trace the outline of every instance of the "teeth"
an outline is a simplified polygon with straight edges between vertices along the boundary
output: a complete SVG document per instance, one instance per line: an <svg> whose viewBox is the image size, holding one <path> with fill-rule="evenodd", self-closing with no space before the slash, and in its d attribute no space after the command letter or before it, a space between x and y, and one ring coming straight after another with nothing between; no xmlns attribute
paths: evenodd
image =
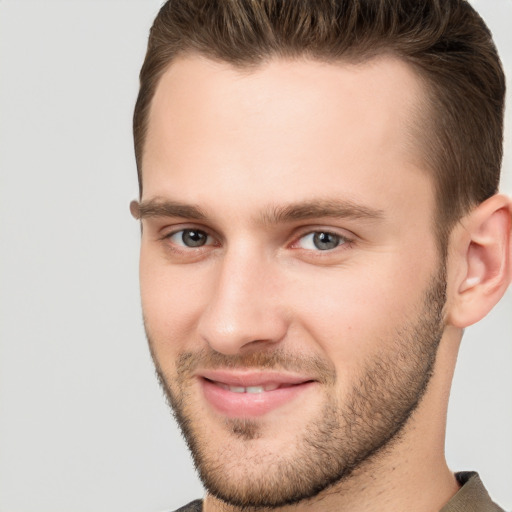
<svg viewBox="0 0 512 512"><path fill-rule="evenodd" d="M280 386L277 384L268 384L264 386L250 386L246 387L236 386L230 386L223 383L217 382L216 384L223 389L236 393L250 393L255 394L262 393L266 391L272 391L278 388Z"/></svg>
<svg viewBox="0 0 512 512"><path fill-rule="evenodd" d="M260 393L264 392L264 388L261 386L250 386L252 387L247 387L246 390L247 393Z"/></svg>
<svg viewBox="0 0 512 512"><path fill-rule="evenodd" d="M243 387L232 386L228 386L228 388L231 392L238 393L243 393L245 392L245 388Z"/></svg>

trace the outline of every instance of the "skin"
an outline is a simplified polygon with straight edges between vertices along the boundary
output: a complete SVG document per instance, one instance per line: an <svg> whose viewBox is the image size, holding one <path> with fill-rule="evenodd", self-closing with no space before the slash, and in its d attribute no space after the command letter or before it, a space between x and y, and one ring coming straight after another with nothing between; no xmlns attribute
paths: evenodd
<svg viewBox="0 0 512 512"><path fill-rule="evenodd" d="M483 316L503 293L509 280L510 202L501 196L494 197L456 227L450 241L445 275L438 251L432 223L435 201L433 187L409 133L425 94L412 70L401 61L387 57L357 65L275 60L247 73L194 55L176 60L160 80L152 105L143 162L143 194L140 205L132 203L132 212L143 224L140 270L142 304L150 348L167 390L184 412L204 457L217 463L221 478L231 489L279 478L278 461L295 460L307 434L330 405L336 409L338 435L346 424L344 413L362 379L377 361L386 361L391 369L398 346L405 354L396 371L417 376L411 381L382 380L383 398L371 403L374 414L395 384L401 390L423 376L428 381L428 369L417 362L418 323L428 312L426 295L441 275L447 303L427 331L440 333L423 339L425 351L438 348L433 374L419 404L397 437L331 487L284 510L438 510L457 492L457 484L444 459L444 431L449 389L463 327ZM282 406L256 418L228 418L209 404L197 375L210 361L200 354L215 354L225 367L230 360L240 368L255 368L275 357L319 361L325 372L318 374L294 361L290 366L317 379L312 386ZM313 232L328 232L340 236L341 244L323 252L312 244ZM183 229L197 229L208 235L207 244L194 248L183 246L181 235ZM205 511L235 510L209 493L205 499ZM182 370L183 354L196 358L194 369ZM414 331L413 337L399 335L404 331Z"/></svg>

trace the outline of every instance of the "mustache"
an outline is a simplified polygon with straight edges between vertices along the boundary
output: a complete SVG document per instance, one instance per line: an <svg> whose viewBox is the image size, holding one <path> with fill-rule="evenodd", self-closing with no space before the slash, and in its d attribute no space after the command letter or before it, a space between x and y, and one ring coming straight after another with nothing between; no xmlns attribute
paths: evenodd
<svg viewBox="0 0 512 512"><path fill-rule="evenodd" d="M323 384L333 384L336 380L336 372L334 366L331 362L316 355L291 354L279 349L271 351L256 351L243 354L227 355L216 351L210 348L206 348L195 352L190 351L181 353L176 360L176 371L180 380L192 376L199 370L241 369L246 370L280 370L307 375Z"/></svg>

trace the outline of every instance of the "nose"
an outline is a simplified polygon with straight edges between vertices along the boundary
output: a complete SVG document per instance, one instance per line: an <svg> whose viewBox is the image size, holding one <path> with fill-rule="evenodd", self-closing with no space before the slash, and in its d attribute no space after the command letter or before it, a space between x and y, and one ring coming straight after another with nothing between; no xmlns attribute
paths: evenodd
<svg viewBox="0 0 512 512"><path fill-rule="evenodd" d="M205 308L199 320L198 330L200 335L215 351L228 355L235 355L264 344L278 343L286 335L288 323L283 307L279 302L280 293L277 266L275 262L267 261L255 254L242 254L242 250L225 255L217 262L215 279Z"/></svg>

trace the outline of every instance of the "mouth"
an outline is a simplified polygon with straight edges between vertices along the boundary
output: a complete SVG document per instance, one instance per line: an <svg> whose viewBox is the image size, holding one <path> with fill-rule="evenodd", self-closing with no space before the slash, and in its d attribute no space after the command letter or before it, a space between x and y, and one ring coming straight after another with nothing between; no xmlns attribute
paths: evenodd
<svg viewBox="0 0 512 512"><path fill-rule="evenodd" d="M297 400L316 384L315 380L304 376L255 372L206 371L198 375L203 395L209 405L218 413L231 418L254 417L261 416Z"/></svg>
<svg viewBox="0 0 512 512"><path fill-rule="evenodd" d="M290 387L296 385L301 385L299 384L283 384L271 383L263 385L243 386L236 386L230 385L220 382L213 381L206 379L225 390L235 393L246 393L257 394L265 392L273 391L277 389L281 389L286 387Z"/></svg>

